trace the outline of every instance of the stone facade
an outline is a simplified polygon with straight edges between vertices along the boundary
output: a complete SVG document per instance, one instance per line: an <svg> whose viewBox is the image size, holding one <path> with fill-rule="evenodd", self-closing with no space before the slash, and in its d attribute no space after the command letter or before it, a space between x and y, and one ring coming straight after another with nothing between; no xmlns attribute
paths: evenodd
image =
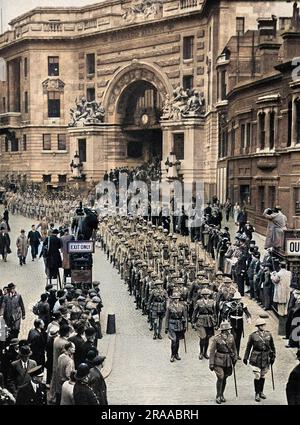
<svg viewBox="0 0 300 425"><path fill-rule="evenodd" d="M235 36L231 39L218 60L219 81L226 79L228 85L225 99L220 99L218 106L220 122L219 129L219 155L217 175L218 179L218 195L223 201L228 197L235 203L245 204L250 219L258 231L264 233L268 221L261 216L265 208L273 208L279 204L288 218L288 228L300 228L300 102L300 88L299 69L293 63L293 59L300 56L299 39L300 41L299 10L295 9L293 18L286 20L287 27L282 27L273 19L259 21L258 31L248 31L239 41ZM221 185L222 175L227 183ZM221 82L218 93L222 93Z"/></svg>
<svg viewBox="0 0 300 425"><path fill-rule="evenodd" d="M152 4L145 7L143 1L131 1L110 0L81 8L37 8L11 21L11 30L0 36L0 55L5 59L7 66L7 82L0 87L0 130L1 134L0 175L26 175L29 180L41 182L44 175L51 176L51 183L56 184L72 176L69 165L79 147L78 140L85 140L86 146L84 172L88 180L101 178L105 170L123 165L135 166L143 162L149 155L145 148L139 157L128 156L128 145L132 139L133 145L140 142L151 129L162 142L162 157L163 165L173 146L174 133L182 133L184 138L184 156L181 170L185 181L193 182L197 179L203 179L207 198L215 194L218 144L218 102L216 61L228 41L236 32L236 17L244 18L244 30L255 29L257 18L267 15L289 16L292 6L279 1L242 1L168 0L161 2L153 0ZM144 84L143 99L157 96L157 111L167 95L172 96L173 89L184 84L191 85L205 98L205 109L200 119L162 122L158 119L151 118L151 110L134 109L140 114L130 126L125 123L129 103L138 91L141 80ZM69 127L71 107L84 96L91 96L105 108L104 124L79 128ZM49 117L48 98L53 99L54 108L60 102L60 117ZM183 59L186 37L193 37L187 59ZM52 64L59 63L59 71L49 75L49 57Z"/></svg>

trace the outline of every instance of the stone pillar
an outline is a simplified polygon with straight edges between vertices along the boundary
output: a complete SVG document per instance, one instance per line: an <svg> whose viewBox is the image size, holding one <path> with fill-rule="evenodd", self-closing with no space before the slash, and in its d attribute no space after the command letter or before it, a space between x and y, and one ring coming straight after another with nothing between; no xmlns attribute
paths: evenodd
<svg viewBox="0 0 300 425"><path fill-rule="evenodd" d="M292 146L296 145L297 139L297 114L296 101L298 97L295 95L293 95L292 108L292 123L291 142L291 146Z"/></svg>
<svg viewBox="0 0 300 425"><path fill-rule="evenodd" d="M266 109L265 111L264 109L265 115L265 149L269 150L270 144L270 109Z"/></svg>

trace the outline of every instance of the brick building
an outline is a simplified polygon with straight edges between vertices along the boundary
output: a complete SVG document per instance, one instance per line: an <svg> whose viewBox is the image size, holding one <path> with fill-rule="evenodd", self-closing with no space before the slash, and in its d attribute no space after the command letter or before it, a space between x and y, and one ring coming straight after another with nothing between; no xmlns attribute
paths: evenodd
<svg viewBox="0 0 300 425"><path fill-rule="evenodd" d="M257 26L257 19L273 14L282 19L291 14L291 5L281 1L203 0L153 0L150 8L143 7L143 0L106 0L93 5L80 8L37 8L16 18L10 24L12 29L0 36L0 56L5 59L7 79L0 87L0 175L55 184L67 182L71 175L69 164L77 151L84 166L83 170L88 180L101 178L105 170L122 165L134 166L143 162L153 155L159 155L164 163L169 153L173 150L182 163L181 170L185 181L204 180L206 198L215 194L218 144L218 81L217 60L231 37L238 33L240 37ZM179 84L186 88L195 87L205 98L205 110L199 119L160 121L162 102ZM69 127L71 109L82 96L101 103L105 111L104 123L96 126Z"/></svg>
<svg viewBox="0 0 300 425"><path fill-rule="evenodd" d="M288 218L289 228L300 228L300 78L299 69L300 43L299 9L295 8L293 18L286 18L278 21L274 18L259 20L257 31L248 31L241 37L233 36L216 62L219 76L219 125L218 194L223 201L227 196L234 202L244 203L251 219L258 231L265 232L267 221L262 216L263 209L280 204ZM221 184L221 175L226 182Z"/></svg>

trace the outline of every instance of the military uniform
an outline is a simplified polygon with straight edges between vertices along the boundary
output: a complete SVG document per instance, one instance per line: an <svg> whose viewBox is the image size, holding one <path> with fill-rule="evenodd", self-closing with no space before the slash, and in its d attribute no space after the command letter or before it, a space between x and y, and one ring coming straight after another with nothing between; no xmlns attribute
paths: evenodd
<svg viewBox="0 0 300 425"><path fill-rule="evenodd" d="M151 292L149 298L149 309L151 320L152 325L154 329L154 334L153 339L159 338L159 339L163 338L161 336L162 322L166 312L167 297L167 293L162 287L162 281L157 281L153 284L155 284L155 288Z"/></svg>
<svg viewBox="0 0 300 425"><path fill-rule="evenodd" d="M192 320L193 324L197 330L200 339L199 343L200 347L200 352L199 357L200 361L203 357L208 358L207 351L209 343L209 339L214 335L214 326L216 325L216 321L215 302L211 299L200 298L197 302L194 310ZM207 290L202 290L202 295L210 295L210 291L206 289Z"/></svg>
<svg viewBox="0 0 300 425"><path fill-rule="evenodd" d="M166 311L166 315L165 324L166 332L171 340L171 357L170 361L174 363L174 359L181 360L178 354L180 339L183 339L186 329L187 318L186 309L183 303L174 304L172 301L168 306ZM178 299L179 301L180 295L173 295L171 299Z"/></svg>
<svg viewBox="0 0 300 425"><path fill-rule="evenodd" d="M272 335L269 331L260 328L251 334L249 338L243 360L246 365L248 361L248 358L253 370L255 378L254 380L255 396L255 401L260 401L260 398L266 398L263 392L265 377L268 371L270 366L274 363L276 355L275 347ZM264 326L266 322L263 319L259 319L255 322L257 327Z"/></svg>
<svg viewBox="0 0 300 425"><path fill-rule="evenodd" d="M232 335L228 332L231 328L230 324L225 322L221 324L221 333L212 338L210 350L209 365L211 370L215 371L217 378L217 382L216 386L217 390L217 395L216 400L218 404L226 401L224 397L224 392L226 385L226 381L228 377L232 375L233 369L237 360L237 353L234 339Z"/></svg>

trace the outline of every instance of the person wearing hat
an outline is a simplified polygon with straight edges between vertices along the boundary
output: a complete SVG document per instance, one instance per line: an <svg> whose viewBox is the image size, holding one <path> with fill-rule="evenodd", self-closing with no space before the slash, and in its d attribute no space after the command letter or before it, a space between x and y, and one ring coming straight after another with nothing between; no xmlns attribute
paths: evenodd
<svg viewBox="0 0 300 425"><path fill-rule="evenodd" d="M23 385L30 382L30 376L28 375L28 371L33 368L37 366L37 364L34 360L30 359L32 353L28 345L22 345L19 350L19 359L11 363L11 369L8 378L8 390L15 396L16 396L18 389Z"/></svg>
<svg viewBox="0 0 300 425"><path fill-rule="evenodd" d="M242 360L239 355L240 351L240 345L242 336L244 333L244 315L246 316L248 323L251 323L251 315L246 305L241 301L242 299L241 295L237 290L230 301L225 301L222 307L221 316L223 320L228 320L232 327L232 333L235 340L236 348L237 348L238 360Z"/></svg>
<svg viewBox="0 0 300 425"><path fill-rule="evenodd" d="M227 378L232 375L233 369L236 363L237 359L237 352L235 342L233 337L230 332L231 328L230 322L224 321L220 326L221 333L217 335L212 338L211 343L209 359L209 366L210 370L215 372L217 377L216 389L217 391L216 400L217 404L221 404L227 401L224 397L224 393L226 385Z"/></svg>
<svg viewBox="0 0 300 425"><path fill-rule="evenodd" d="M17 250L17 255L19 259L20 265L21 266L26 264L26 259L28 251L28 245L29 247L28 241L25 234L25 230L23 228L16 242Z"/></svg>
<svg viewBox="0 0 300 425"><path fill-rule="evenodd" d="M42 251L44 258L45 262L46 274L50 281L50 284L52 279L57 279L57 277L59 270L62 266L62 261L61 257L60 250L62 246L61 241L58 237L58 230L54 229L51 235L47 236L43 243L43 247Z"/></svg>
<svg viewBox="0 0 300 425"><path fill-rule="evenodd" d="M45 293L41 295L40 300L33 308L33 313L37 315L39 319L43 320L44 324L45 324L45 328L47 328L50 321L50 306L47 300L48 300L48 295L49 294Z"/></svg>
<svg viewBox="0 0 300 425"><path fill-rule="evenodd" d="M156 280L154 283L154 288L151 290L149 298L148 307L149 310L151 327L153 327L154 331L153 339L162 339L161 332L163 319L166 313L167 298L167 294L163 287L163 282L160 280Z"/></svg>
<svg viewBox="0 0 300 425"><path fill-rule="evenodd" d="M0 364L0 370L3 375L4 385L6 388L7 384L8 377L10 374L11 366L13 362L19 359L19 340L16 338L14 338L10 340L9 347L6 347L3 354Z"/></svg>
<svg viewBox="0 0 300 425"><path fill-rule="evenodd" d="M22 297L16 290L16 285L13 283L9 283L7 287L7 294L4 295L2 304L3 310L3 317L7 326L9 329L9 338L18 338L19 332L20 332L21 320L25 320L25 309Z"/></svg>
<svg viewBox="0 0 300 425"><path fill-rule="evenodd" d="M107 357L98 355L91 361L93 366L90 370L89 379L89 386L91 387L95 394L98 400L100 406L101 405L108 405L107 396L107 387L104 379L102 375L101 370L103 366L103 363Z"/></svg>
<svg viewBox="0 0 300 425"><path fill-rule="evenodd" d="M29 382L26 383L18 389L16 401L16 405L47 405L47 390L46 385L42 383L44 372L44 368L39 365L28 370L28 374L30 378Z"/></svg>
<svg viewBox="0 0 300 425"><path fill-rule="evenodd" d="M64 282L66 282L67 277L71 277L71 272L70 255L68 252L68 243L74 240L74 235L70 234L69 230L70 229L66 228L63 235L60 239L61 243L62 261L62 267L64 271Z"/></svg>
<svg viewBox="0 0 300 425"><path fill-rule="evenodd" d="M82 353L85 360L88 352L96 347L97 349L97 345L96 332L95 328L90 326L85 330L85 334L86 340L84 343L82 347Z"/></svg>
<svg viewBox="0 0 300 425"><path fill-rule="evenodd" d="M74 402L75 405L99 405L99 402L95 393L92 389L89 384L89 377L90 367L85 363L83 363L78 366L75 376L75 379L76 383L75 383L73 392Z"/></svg>
<svg viewBox="0 0 300 425"><path fill-rule="evenodd" d="M297 359L299 363L292 371L289 376L288 381L286 387L286 394L288 405L300 405L300 349L298 348L296 355Z"/></svg>
<svg viewBox="0 0 300 425"><path fill-rule="evenodd" d="M170 361L174 363L174 360L181 360L181 359L178 353L179 349L180 340L184 339L187 325L187 312L186 307L184 303L180 302L180 294L173 293L169 304L166 309L165 328L165 332L168 333L168 336L171 341L171 356Z"/></svg>
<svg viewBox="0 0 300 425"><path fill-rule="evenodd" d="M200 348L199 359L202 360L204 356L207 360L209 357L207 353L210 338L214 335L214 328L217 322L216 317L216 308L215 301L209 298L212 292L207 288L201 289L201 294L200 298L197 302L193 313L192 320L193 327L197 329L198 335L200 340L199 345Z"/></svg>
<svg viewBox="0 0 300 425"><path fill-rule="evenodd" d="M265 376L268 371L270 366L274 363L276 356L276 351L272 335L269 331L265 330L266 323L264 319L258 318L255 324L257 330L251 334L250 334L245 352L243 361L246 366L249 362L252 367L254 374L255 401L259 402L261 399L265 399L266 397L263 392L265 380Z"/></svg>
<svg viewBox="0 0 300 425"><path fill-rule="evenodd" d="M70 342L74 343L75 347L74 360L76 370L79 365L79 364L83 363L85 359L85 354L83 348L85 341L83 337L85 330L85 326L84 321L80 320L74 323L74 327L76 334L70 337L69 340Z"/></svg>
<svg viewBox="0 0 300 425"><path fill-rule="evenodd" d="M53 347L55 338L58 336L59 332L59 325L57 324L57 326L53 325L50 330L47 334L46 351L46 355L47 359L45 365L47 373L46 378L46 384L49 388L52 377L53 369Z"/></svg>
<svg viewBox="0 0 300 425"><path fill-rule="evenodd" d="M59 404L59 399L56 392L58 376L57 373L58 359L60 355L61 355L68 340L71 328L68 325L64 324L60 326L59 332L59 336L54 339L53 350L53 369L51 382L50 387L49 401L53 404Z"/></svg>
<svg viewBox="0 0 300 425"><path fill-rule="evenodd" d="M283 247L284 237L284 231L287 227L287 218L281 211L281 207L277 205L272 211L269 207L263 212L263 216L268 220L268 224L264 248L267 249L269 248L280 249Z"/></svg>
<svg viewBox="0 0 300 425"><path fill-rule="evenodd" d="M276 271L271 272L271 279L274 284L273 302L277 303L277 311L280 316L287 316L287 308L290 297L290 290L292 279L292 275L291 271L287 270L286 266L286 262L280 262L280 269L277 273Z"/></svg>

